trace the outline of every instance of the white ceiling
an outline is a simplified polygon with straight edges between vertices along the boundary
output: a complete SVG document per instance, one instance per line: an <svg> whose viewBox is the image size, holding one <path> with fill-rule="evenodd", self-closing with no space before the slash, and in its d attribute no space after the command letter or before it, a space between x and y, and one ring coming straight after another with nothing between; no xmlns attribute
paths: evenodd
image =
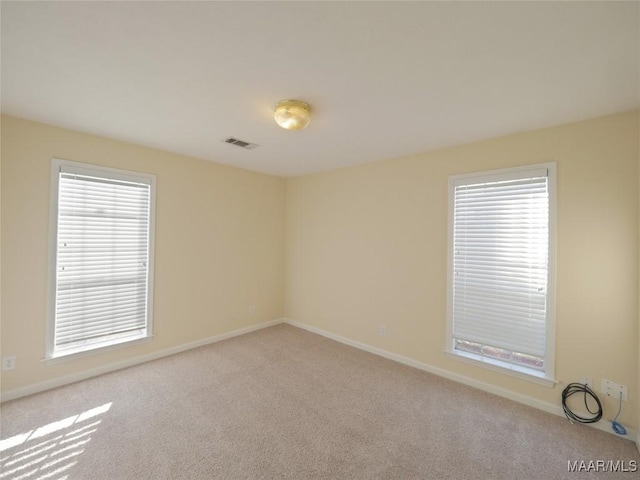
<svg viewBox="0 0 640 480"><path fill-rule="evenodd" d="M638 108L640 103L640 2L100 2L1 2L1 87L3 113L275 175L294 176L413 153ZM309 102L313 110L312 122L304 131L292 132L281 130L271 118L275 102L291 97ZM220 142L228 135L261 145L256 150L246 150Z"/></svg>

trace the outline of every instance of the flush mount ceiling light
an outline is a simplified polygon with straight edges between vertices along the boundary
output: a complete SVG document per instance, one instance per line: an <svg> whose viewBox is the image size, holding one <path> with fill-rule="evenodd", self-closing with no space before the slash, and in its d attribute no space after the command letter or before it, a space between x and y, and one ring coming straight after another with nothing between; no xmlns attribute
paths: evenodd
<svg viewBox="0 0 640 480"><path fill-rule="evenodd" d="M310 123L310 106L304 102L296 100L284 100L276 103L274 118L277 124L281 127L288 130L299 130L304 128Z"/></svg>

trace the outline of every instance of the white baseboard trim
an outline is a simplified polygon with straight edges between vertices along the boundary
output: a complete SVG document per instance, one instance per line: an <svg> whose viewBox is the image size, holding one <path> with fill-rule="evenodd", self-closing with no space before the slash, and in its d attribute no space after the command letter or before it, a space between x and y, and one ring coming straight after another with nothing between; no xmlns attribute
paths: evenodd
<svg viewBox="0 0 640 480"><path fill-rule="evenodd" d="M458 382L499 396L565 418L564 412L561 406L557 405L506 389L437 367L394 353L340 336L324 330L293 320L285 318L283 323L312 332L333 340L382 357ZM617 436L611 429L610 422L602 420L594 424L586 424L589 426ZM633 429L627 429L628 433L624 438L631 440L635 439L640 451L640 432L636 433Z"/></svg>
<svg viewBox="0 0 640 480"><path fill-rule="evenodd" d="M159 351L118 362L105 365L66 376L56 378L35 384L1 393L0 402L12 400L29 395L41 392L114 371L129 367L175 354L188 350L214 343L283 323L284 319L282 318L246 327L240 329L172 347Z"/></svg>
<svg viewBox="0 0 640 480"><path fill-rule="evenodd" d="M383 349L349 339L315 327L286 318L281 318L184 344L119 362L106 365L5 392L0 395L0 403L73 383L100 375L147 362L256 331L283 323L317 334L330 339L411 367L425 371L532 407L562 417L566 416L560 406L490 384L409 358ZM595 424L587 424L592 427L614 435L608 422L602 420ZM631 441L635 438L635 444L640 452L640 432L636 432L632 429L627 429L629 434L625 437Z"/></svg>

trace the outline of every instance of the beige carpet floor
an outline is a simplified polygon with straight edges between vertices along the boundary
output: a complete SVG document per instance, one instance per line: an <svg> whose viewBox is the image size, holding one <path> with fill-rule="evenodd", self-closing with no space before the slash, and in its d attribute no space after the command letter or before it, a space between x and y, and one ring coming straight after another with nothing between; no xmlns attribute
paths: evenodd
<svg viewBox="0 0 640 480"><path fill-rule="evenodd" d="M277 326L32 396L5 403L1 406L1 480L144 479L489 479L640 478L639 473L568 473L568 461L640 461L634 443L582 425L570 425L566 420L358 350L287 325Z"/></svg>

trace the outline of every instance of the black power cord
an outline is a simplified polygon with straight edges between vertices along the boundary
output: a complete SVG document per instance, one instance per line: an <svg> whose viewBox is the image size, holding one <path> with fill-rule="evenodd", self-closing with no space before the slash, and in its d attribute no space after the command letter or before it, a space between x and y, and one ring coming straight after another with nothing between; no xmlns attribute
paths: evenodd
<svg viewBox="0 0 640 480"><path fill-rule="evenodd" d="M603 410L601 403L594 391L585 384L575 383L571 383L562 391L562 404L564 412L568 420L573 423L574 421L580 423L596 423L602 418ZM583 417L572 412L566 404L568 397L576 393L584 393L584 403L587 411L594 416L590 418ZM594 399L599 409L595 412L590 410L587 400L587 395L589 395Z"/></svg>

